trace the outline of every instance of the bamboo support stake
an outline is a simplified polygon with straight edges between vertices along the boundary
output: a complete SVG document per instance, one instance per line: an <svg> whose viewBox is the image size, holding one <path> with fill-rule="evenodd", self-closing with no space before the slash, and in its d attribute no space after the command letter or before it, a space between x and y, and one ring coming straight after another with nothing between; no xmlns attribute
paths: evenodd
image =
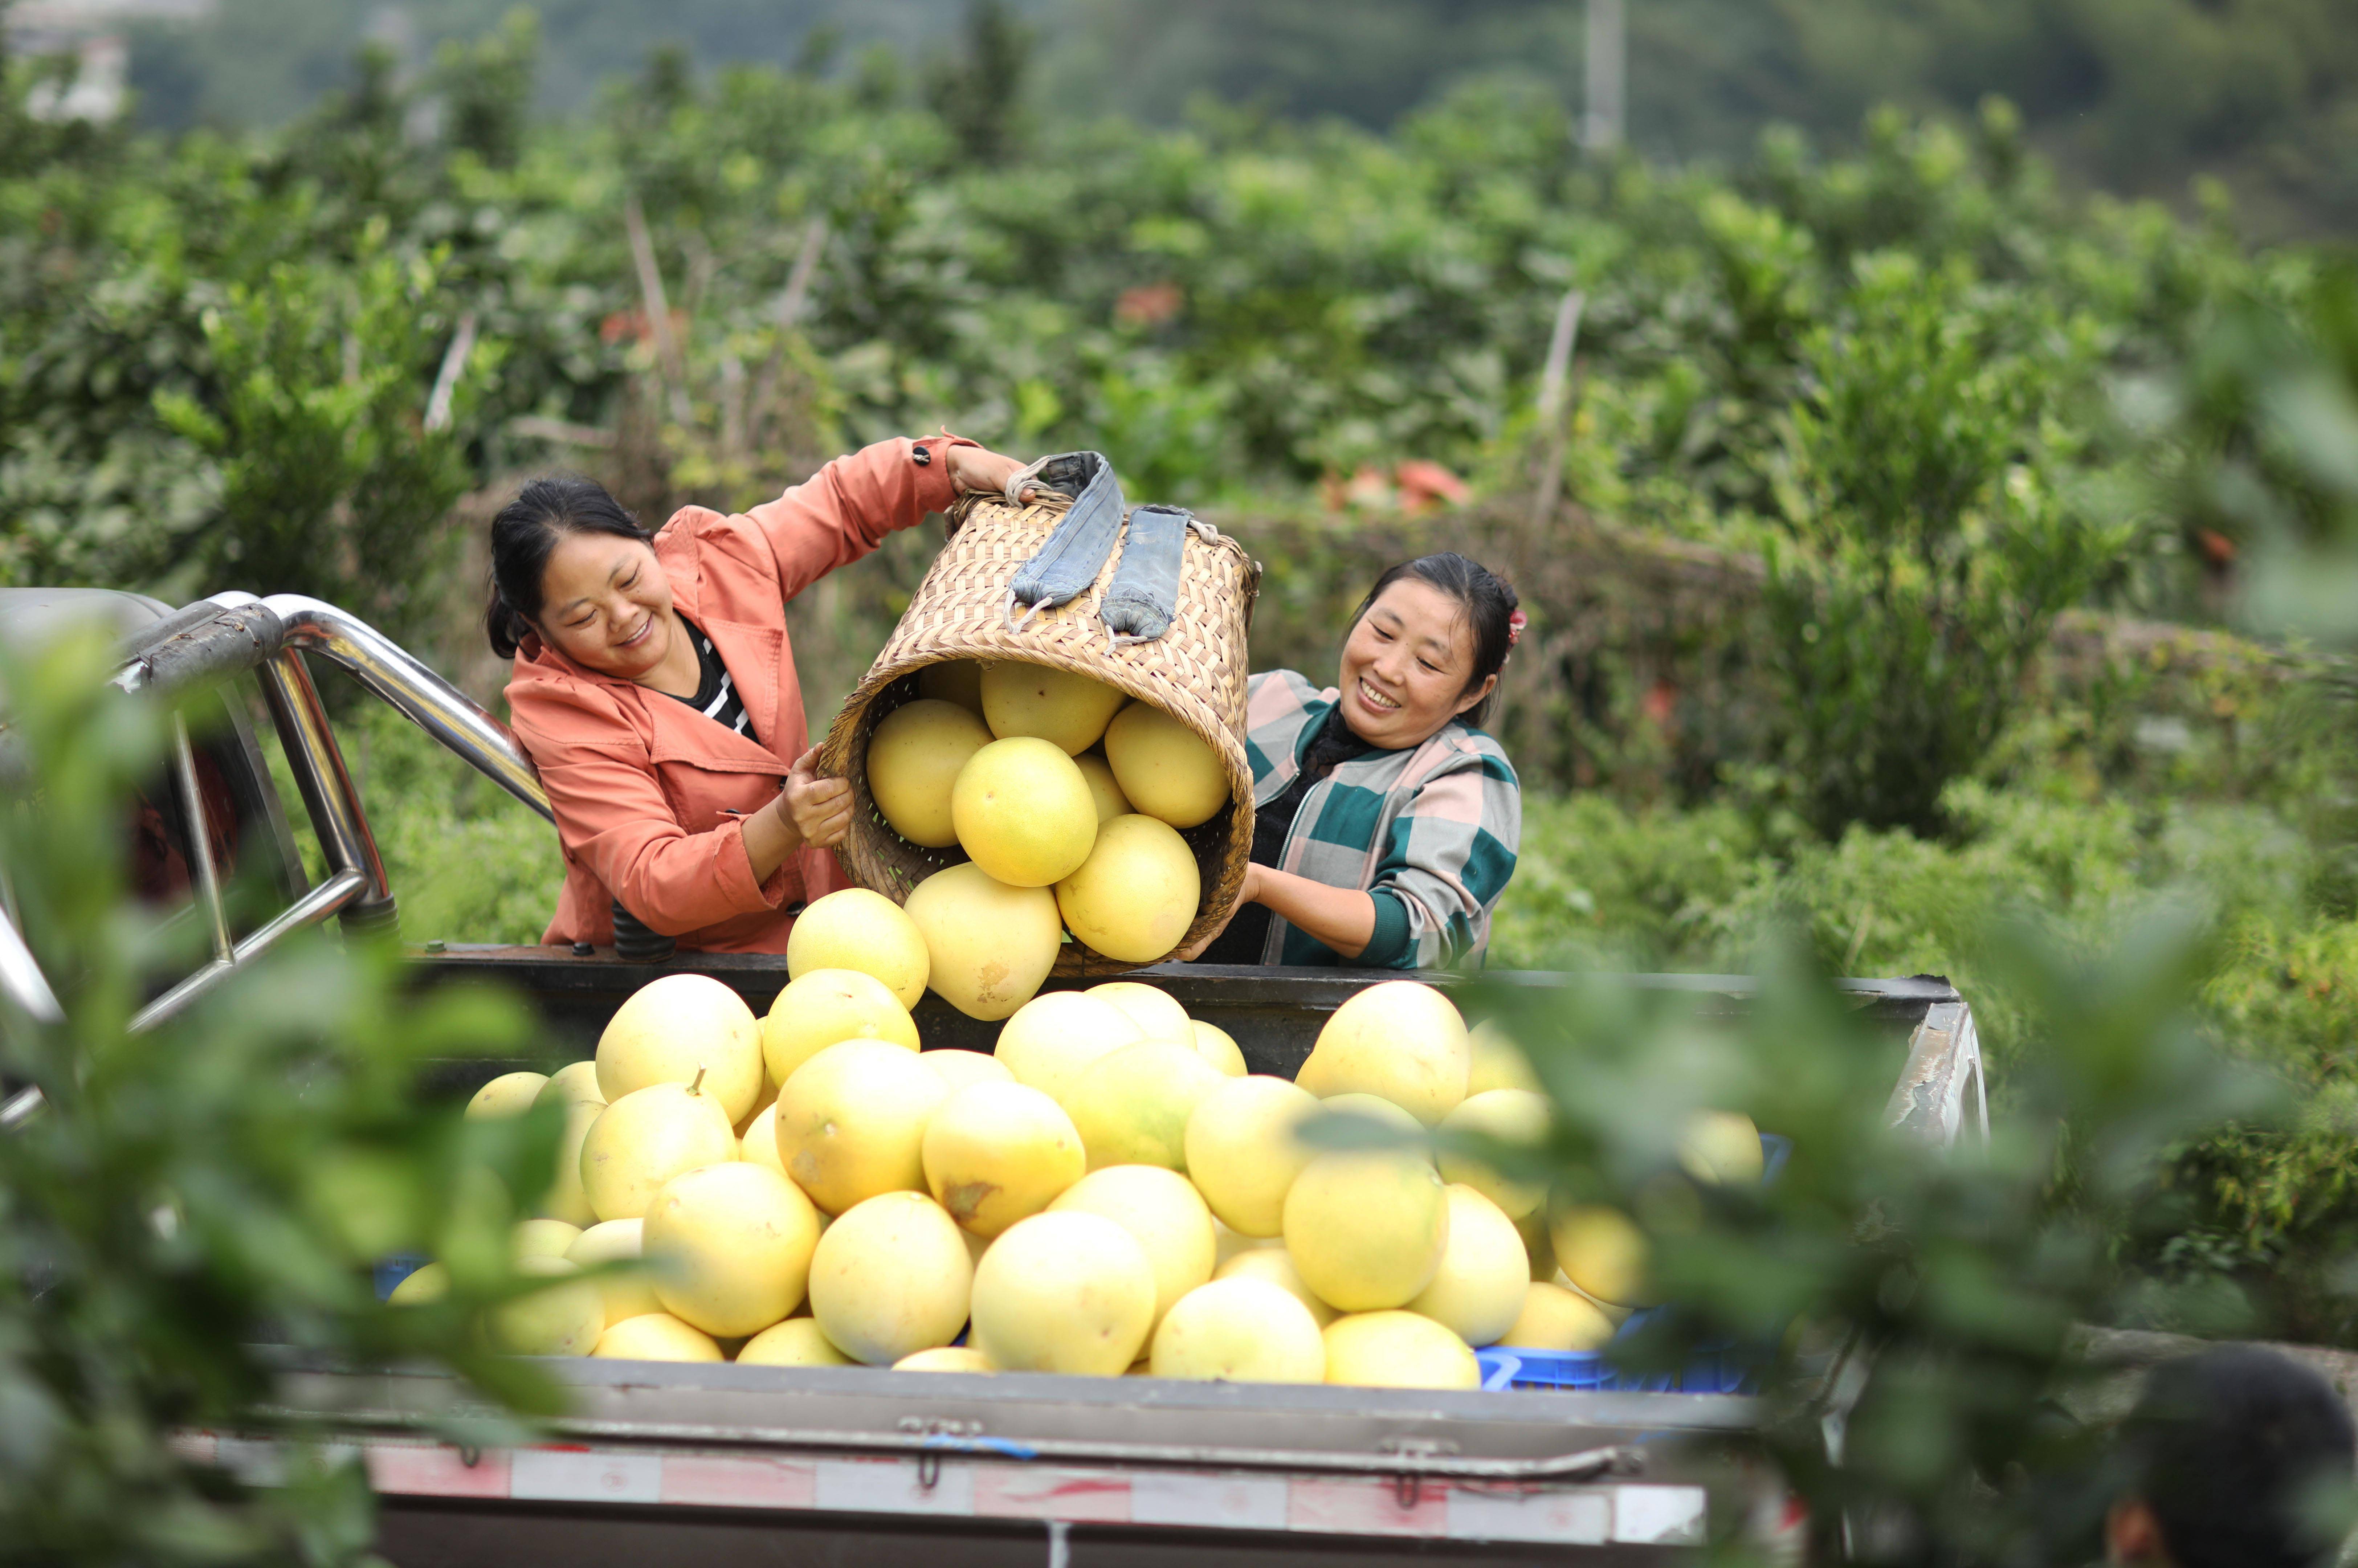
<svg viewBox="0 0 2358 1568"><path fill-rule="evenodd" d="M1549 444L1540 483L1534 496L1531 524L1535 531L1544 527L1552 516L1560 492L1568 435L1563 417L1570 369L1585 304L1585 292L1576 287L1565 294L1556 313L1542 373L1538 406L1538 423Z"/></svg>
<svg viewBox="0 0 2358 1568"><path fill-rule="evenodd" d="M687 425L693 418L687 395L687 376L679 345L674 335L665 287L639 199L634 192L625 195L624 209L625 226L652 337L668 389L671 417L678 424Z"/></svg>

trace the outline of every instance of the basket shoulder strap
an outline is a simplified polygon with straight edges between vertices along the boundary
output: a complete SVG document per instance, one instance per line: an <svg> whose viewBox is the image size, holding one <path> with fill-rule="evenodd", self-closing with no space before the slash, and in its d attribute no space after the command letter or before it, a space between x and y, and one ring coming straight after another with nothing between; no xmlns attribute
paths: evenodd
<svg viewBox="0 0 2358 1568"><path fill-rule="evenodd" d="M1149 504L1132 511L1116 573L1100 605L1100 614L1116 645L1158 639L1167 632L1177 609L1185 537L1194 515L1182 508Z"/></svg>
<svg viewBox="0 0 2358 1568"><path fill-rule="evenodd" d="M1094 451L1049 457L1037 465L1036 478L1044 484L1076 496L1072 505L1037 551L1016 572L1010 585L1011 605L1021 604L1030 611L1057 608L1080 596L1097 579L1121 532L1124 504L1110 462Z"/></svg>

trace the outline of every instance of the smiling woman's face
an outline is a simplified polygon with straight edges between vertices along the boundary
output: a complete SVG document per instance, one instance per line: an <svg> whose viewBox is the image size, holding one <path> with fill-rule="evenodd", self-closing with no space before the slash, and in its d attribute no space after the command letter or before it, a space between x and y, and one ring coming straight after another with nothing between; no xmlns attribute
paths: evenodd
<svg viewBox="0 0 2358 1568"><path fill-rule="evenodd" d="M1403 578L1386 588L1349 633L1342 653L1339 671L1340 708L1347 724L1359 738L1380 749L1400 750L1422 743L1458 714L1476 705L1497 683L1495 675L1468 687L1475 654L1474 631L1463 607L1455 598L1415 578Z"/></svg>
<svg viewBox="0 0 2358 1568"><path fill-rule="evenodd" d="M547 642L583 667L633 681L654 668L669 652L674 631L671 591L651 548L641 541L610 534L581 532L565 535L551 553L543 574L543 603L536 625Z"/></svg>

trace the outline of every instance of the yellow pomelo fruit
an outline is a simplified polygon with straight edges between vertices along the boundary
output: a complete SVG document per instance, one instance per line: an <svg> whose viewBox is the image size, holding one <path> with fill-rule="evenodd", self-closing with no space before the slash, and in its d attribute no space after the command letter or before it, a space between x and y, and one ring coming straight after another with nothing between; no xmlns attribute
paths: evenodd
<svg viewBox="0 0 2358 1568"><path fill-rule="evenodd" d="M1438 1270L1447 1241L1448 1206L1444 1187L1432 1163L1412 1151L1352 1151L1320 1153L1305 1166L1288 1191L1282 1210L1286 1247L1303 1280L1321 1299L1347 1313L1403 1306L1428 1285Z"/></svg>
<svg viewBox="0 0 2358 1568"><path fill-rule="evenodd" d="M850 1040L880 1040L916 1052L920 1047L919 1034L907 1009L885 982L858 969L825 968L807 971L783 987L759 1026L762 1051L770 1079L782 1086L804 1063L828 1046Z"/></svg>
<svg viewBox="0 0 2358 1568"><path fill-rule="evenodd" d="M595 1059L570 1063L552 1075L535 1095L534 1105L554 1100L563 1103L587 1103L601 1105L607 1102L599 1083Z"/></svg>
<svg viewBox="0 0 2358 1568"><path fill-rule="evenodd" d="M1375 1094L1412 1112L1427 1127L1433 1126L1465 1098L1470 1055L1466 1027L1455 1006L1436 989L1416 981L1387 981L1353 995L1328 1019L1296 1081L1321 1098L1353 1091Z"/></svg>
<svg viewBox="0 0 2358 1568"><path fill-rule="evenodd" d="M1546 1208L1544 1205L1529 1214L1517 1218L1515 1223L1529 1257L1531 1279L1537 1281L1556 1280L1559 1272L1548 1224Z"/></svg>
<svg viewBox="0 0 2358 1568"><path fill-rule="evenodd" d="M893 1191L923 1191L922 1142L927 1120L949 1093L940 1076L921 1063L919 1054L882 1041L856 1040L827 1047L795 1070L781 1089L774 1118L779 1156L788 1176L822 1208L838 1215L871 1197Z"/></svg>
<svg viewBox="0 0 2358 1568"><path fill-rule="evenodd" d="M1159 708L1140 700L1123 708L1110 722L1105 735L1105 751L1113 774L1134 810L1178 827L1191 827L1207 820L1228 803L1231 788L1219 754L1188 727Z"/></svg>
<svg viewBox="0 0 2358 1568"><path fill-rule="evenodd" d="M1268 1283L1289 1293L1309 1312L1314 1323L1322 1328L1337 1315L1334 1308L1316 1296L1303 1281L1290 1256L1282 1246L1253 1249L1237 1253L1216 1270L1215 1280L1248 1278Z"/></svg>
<svg viewBox="0 0 2358 1568"><path fill-rule="evenodd" d="M678 1362L719 1362L727 1359L713 1337L672 1315L659 1311L633 1316L610 1325L601 1335L592 1354L600 1358Z"/></svg>
<svg viewBox="0 0 2358 1568"><path fill-rule="evenodd" d="M483 1085L471 1099L463 1114L468 1119L500 1119L522 1114L535 1103L538 1095L550 1080L547 1076L535 1072L520 1071L500 1076Z"/></svg>
<svg viewBox="0 0 2358 1568"><path fill-rule="evenodd" d="M735 1162L688 1172L675 1178L658 1193L644 1219L644 1251L657 1266L654 1279L658 1298L670 1314L716 1337L741 1337L785 1318L804 1299L812 1254L819 1237L817 1216L809 1198L787 1178L763 1166Z"/></svg>
<svg viewBox="0 0 2358 1568"><path fill-rule="evenodd" d="M926 848L946 849L957 842L951 812L951 790L957 776L972 755L992 741L989 729L972 711L949 701L920 698L893 710L878 723L869 743L865 764L869 792L890 826L906 840Z"/></svg>
<svg viewBox="0 0 2358 1568"><path fill-rule="evenodd" d="M813 1316L827 1338L846 1355L864 1364L888 1366L918 1350L949 1344L967 1319L974 1271L960 1229L943 1209L922 1193L891 1192L867 1200L839 1216L822 1234L812 1260L809 1286Z"/></svg>
<svg viewBox="0 0 2358 1568"><path fill-rule="evenodd" d="M1306 1307L1286 1292L1262 1280L1241 1276L1205 1283L1180 1299L1164 1315L1152 1336L1151 1375L1181 1379L1298 1383L1324 1382L1326 1356L1319 1325Z"/></svg>
<svg viewBox="0 0 2358 1568"><path fill-rule="evenodd" d="M1016 1080L1060 1100L1080 1071L1101 1056L1145 1037L1130 1015L1106 1000L1078 991L1051 991L1026 1001L1001 1027L993 1054Z"/></svg>
<svg viewBox="0 0 2358 1568"><path fill-rule="evenodd" d="M1238 1045L1228 1033L1216 1026L1199 1020L1190 1020L1196 1051L1227 1076L1242 1077L1248 1074L1249 1066Z"/></svg>
<svg viewBox="0 0 2358 1568"><path fill-rule="evenodd" d="M946 1346L917 1351L894 1363L892 1369L898 1371L949 1372L989 1374L996 1370L985 1355L971 1346Z"/></svg>
<svg viewBox="0 0 2358 1568"><path fill-rule="evenodd" d="M1275 1237L1281 1233L1285 1194L1316 1151L1298 1141L1297 1130L1320 1110L1316 1098L1290 1081L1271 1076L1247 1076L1217 1084L1197 1103L1186 1124L1184 1144L1187 1172L1217 1217L1245 1237Z"/></svg>
<svg viewBox="0 0 2358 1568"><path fill-rule="evenodd" d="M1260 1248L1282 1249L1282 1239L1247 1236L1232 1228L1220 1220L1215 1211L1214 1223L1216 1249L1215 1257L1215 1278L1229 1259L1245 1250ZM1200 1195L1203 1189L1199 1181L1196 1184Z"/></svg>
<svg viewBox="0 0 2358 1568"><path fill-rule="evenodd" d="M952 813L958 843L981 869L1000 882L1017 887L1046 887L1073 873L1088 858L1098 827L1086 779L1067 753L1049 741L1032 736L996 741L975 753L958 774L952 792Z"/></svg>
<svg viewBox="0 0 2358 1568"><path fill-rule="evenodd" d="M1471 1347L1450 1329L1415 1313L1397 1310L1369 1312L1338 1317L1323 1330L1326 1359L1326 1383L1336 1385L1445 1390L1478 1390L1482 1381L1479 1364Z"/></svg>
<svg viewBox="0 0 2358 1568"><path fill-rule="evenodd" d="M1542 1095L1521 1089L1495 1089L1470 1096L1443 1118L1439 1130L1445 1135L1465 1134L1482 1136L1513 1146L1536 1148L1545 1141L1551 1118L1550 1105ZM1541 1207L1547 1195L1544 1184L1509 1180L1476 1153L1444 1148L1440 1157L1440 1169L1446 1181L1466 1184L1495 1203L1511 1219L1519 1219Z"/></svg>
<svg viewBox="0 0 2358 1568"><path fill-rule="evenodd" d="M740 1138L739 1160L774 1170L783 1176L787 1174L779 1149L775 1128L775 1100L755 1114Z"/></svg>
<svg viewBox="0 0 2358 1568"><path fill-rule="evenodd" d="M1617 1325L1602 1310L1574 1291L1547 1281L1529 1281L1521 1311L1498 1342L1505 1346L1563 1352L1594 1352L1611 1341Z"/></svg>
<svg viewBox="0 0 2358 1568"><path fill-rule="evenodd" d="M1191 1033L1191 1022L1181 1005L1164 991L1154 986L1138 981L1108 981L1089 988L1083 993L1115 1006L1132 1019L1143 1038L1187 1039Z"/></svg>
<svg viewBox="0 0 2358 1568"><path fill-rule="evenodd" d="M1498 1343L1523 1308L1529 1286L1528 1256L1511 1221L1493 1202L1468 1185L1452 1184L1446 1190L1448 1207L1447 1237L1441 1262L1431 1282L1407 1304L1408 1309L1444 1324L1474 1346Z"/></svg>
<svg viewBox="0 0 2358 1568"><path fill-rule="evenodd" d="M1055 964L1065 936L1053 892L1045 887L1013 887L995 880L970 861L952 866L928 877L913 891L904 907L924 935L929 952L929 988L966 1015L987 1022L1007 1018L1033 998Z"/></svg>
<svg viewBox="0 0 2358 1568"><path fill-rule="evenodd" d="M1742 1113L1704 1110L1689 1118L1677 1146L1680 1165L1697 1181L1707 1184L1747 1184L1759 1182L1764 1171L1764 1150L1756 1124Z"/></svg>
<svg viewBox="0 0 2358 1568"><path fill-rule="evenodd" d="M993 1241L974 1273L970 1342L1001 1369L1120 1376L1138 1358L1157 1315L1155 1277L1147 1254L1128 1228L1098 1213L1053 1209L1021 1221Z"/></svg>
<svg viewBox="0 0 2358 1568"><path fill-rule="evenodd" d="M665 976L639 989L619 1008L601 1035L596 1055L600 1092L610 1104L638 1089L663 1083L687 1084L704 1073L702 1091L720 1104L732 1126L752 1111L762 1087L762 1033L753 1014L735 990L705 976L683 973Z"/></svg>
<svg viewBox="0 0 2358 1568"><path fill-rule="evenodd" d="M1087 750L1105 733L1109 722L1128 699L1125 693L1083 676L1044 666L1011 661L994 661L983 666L980 682L984 716L992 733L1000 738L1033 737L1048 740L1071 756Z"/></svg>
<svg viewBox="0 0 2358 1568"><path fill-rule="evenodd" d="M566 1258L573 1242L584 1233L583 1228L569 1222L549 1218L534 1218L521 1221L513 1227L511 1242L513 1256L519 1259L535 1256Z"/></svg>
<svg viewBox="0 0 2358 1568"><path fill-rule="evenodd" d="M979 719L983 714L981 689L982 665L972 660L949 660L925 666L918 674L918 689L921 698L950 702L966 708Z"/></svg>
<svg viewBox="0 0 2358 1568"><path fill-rule="evenodd" d="M809 903L791 925L786 951L789 979L825 969L850 970L868 974L882 982L906 1011L916 1006L926 986L929 958L923 936L901 907L881 894L861 887L833 892Z"/></svg>
<svg viewBox="0 0 2358 1568"><path fill-rule="evenodd" d="M535 1256L518 1260L515 1271L522 1277L546 1281L527 1294L504 1301L488 1312L486 1326L492 1346L509 1354L531 1356L587 1357L605 1330L604 1303L594 1284L580 1280L579 1268L560 1258Z"/></svg>
<svg viewBox="0 0 2358 1568"><path fill-rule="evenodd" d="M1148 1259L1156 1286L1155 1322L1183 1295L1211 1279L1217 1250L1212 1217L1200 1195L1184 1176L1157 1165L1120 1165L1095 1171L1066 1190L1049 1206L1050 1212L1091 1212L1118 1223L1136 1239Z"/></svg>
<svg viewBox="0 0 2358 1568"><path fill-rule="evenodd" d="M1012 1083L1015 1077L1007 1065L990 1054L969 1050L941 1048L921 1053L920 1061L936 1074L952 1093L980 1082Z"/></svg>
<svg viewBox="0 0 2358 1568"><path fill-rule="evenodd" d="M1092 753L1085 753L1074 759L1088 784L1100 827L1114 817L1130 814L1133 808L1123 795L1108 762L1101 756Z"/></svg>
<svg viewBox="0 0 2358 1568"><path fill-rule="evenodd" d="M773 1110L775 1099L775 1086L765 1082L763 1092L753 1109L735 1125L733 1130L740 1141L741 1145L752 1128L764 1113ZM741 1148L739 1158L747 1158Z"/></svg>
<svg viewBox="0 0 2358 1568"><path fill-rule="evenodd" d="M598 1265L638 1261L643 1258L643 1219L626 1219L600 1223L583 1231L564 1254L568 1260L587 1271ZM604 1302L608 1327L625 1319L664 1311L644 1265L627 1272L611 1273L594 1281Z"/></svg>
<svg viewBox="0 0 2358 1568"><path fill-rule="evenodd" d="M1600 1301L1582 1291L1558 1268L1547 1282L1569 1292L1595 1309L1617 1328L1623 1323L1631 1316L1635 1308Z"/></svg>
<svg viewBox="0 0 2358 1568"><path fill-rule="evenodd" d="M1648 1305L1646 1281L1649 1248L1643 1234L1628 1216L1611 1207L1575 1205L1551 1215L1550 1232L1556 1260L1567 1279L1584 1293L1601 1302L1619 1306Z"/></svg>
<svg viewBox="0 0 2358 1568"><path fill-rule="evenodd" d="M1097 827L1095 841L1085 860L1055 885L1057 905L1075 938L1102 955L1125 963L1152 964L1173 952L1195 917L1201 900L1201 878L1195 854L1174 828L1150 816L1132 814L1113 818Z"/></svg>
<svg viewBox="0 0 2358 1568"><path fill-rule="evenodd" d="M1146 1164L1183 1171L1186 1166L1185 1132L1190 1114L1206 1096L1228 1080L1187 1045L1174 1040L1146 1040L1109 1053L1084 1067L1071 1082L1061 1100L1080 1133L1091 1171L1116 1165Z"/></svg>
<svg viewBox="0 0 2358 1568"><path fill-rule="evenodd" d="M416 1306L441 1300L448 1295L450 1286L450 1277L447 1266L439 1262L428 1262L406 1276L395 1285L385 1300L390 1306Z"/></svg>
<svg viewBox="0 0 2358 1568"><path fill-rule="evenodd" d="M933 1197L967 1230L985 1238L996 1236L1019 1220L1044 1208L1083 1176L1087 1167L1081 1139L1067 1113L1048 1095L1018 1083L979 1083L953 1092L937 1107L924 1133L922 1153L925 1183Z"/></svg>
<svg viewBox="0 0 2358 1568"><path fill-rule="evenodd" d="M1542 1093L1542 1087L1524 1052L1495 1021L1486 1021L1472 1027L1468 1035L1470 1063L1466 1093L1468 1098L1497 1089L1510 1088Z"/></svg>
<svg viewBox="0 0 2358 1568"><path fill-rule="evenodd" d="M774 1325L748 1339L734 1358L740 1364L812 1367L857 1365L828 1341L814 1317L795 1317Z"/></svg>
<svg viewBox="0 0 2358 1568"><path fill-rule="evenodd" d="M580 1147L581 1182L591 1210L600 1221L644 1217L657 1191L676 1175L706 1165L735 1162L737 1143L728 1115L715 1098L680 1084L662 1083L624 1095L602 1109L590 1126Z"/></svg>
<svg viewBox="0 0 2358 1568"><path fill-rule="evenodd" d="M1319 1118L1357 1124L1356 1132L1360 1141L1381 1141L1383 1147L1397 1146L1432 1162L1431 1135L1414 1115L1395 1103L1378 1095L1354 1091L1332 1096L1319 1102Z"/></svg>
<svg viewBox="0 0 2358 1568"><path fill-rule="evenodd" d="M552 1185L538 1206L539 1215L587 1228L597 1223L599 1217L590 1205L583 1182L582 1150L590 1130L607 1108L597 1100L567 1100L565 1104L565 1126L560 1140Z"/></svg>

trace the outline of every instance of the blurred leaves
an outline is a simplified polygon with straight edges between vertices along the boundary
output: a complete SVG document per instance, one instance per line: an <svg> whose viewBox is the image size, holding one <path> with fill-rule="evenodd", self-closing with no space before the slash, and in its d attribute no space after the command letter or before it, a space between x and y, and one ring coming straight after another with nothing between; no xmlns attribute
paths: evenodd
<svg viewBox="0 0 2358 1568"><path fill-rule="evenodd" d="M1793 957L1769 954L1755 999L1738 1013L1704 993L1637 989L1610 975L1573 975L1556 987L1492 985L1474 994L1529 1054L1558 1111L1548 1158L1558 1175L1554 1205L1611 1203L1635 1217L1650 1237L1651 1289L1667 1307L1615 1353L1639 1370L1682 1367L1703 1347L1733 1345L1766 1369L1772 1451L1823 1532L1850 1522L1854 1562L2031 1564L2071 1560L2106 1501L2093 1468L2105 1439L2060 1415L2079 1386L2106 1374L2075 1350L2075 1325L2119 1321L2158 1288L2131 1265L2138 1239L2175 1222L2166 1175L2182 1141L2224 1124L2264 1126L2288 1108L2281 1082L2223 1055L2195 1025L2189 1003L2211 930L2201 908L2165 903L2121 931L2116 946L2082 959L2031 922L2005 927L1992 938L2006 983L2029 1000L2036 1044L2010 1073L2006 1103L1984 1141L1970 1091L1951 1144L1937 1108L1895 1094L1897 1033ZM1699 1185L1677 1165L1675 1142L1689 1116L1703 1108L1740 1109L1794 1145L1778 1179L1758 1186ZM2213 1313L2213 1329L2232 1333L2250 1322Z"/></svg>
<svg viewBox="0 0 2358 1568"><path fill-rule="evenodd" d="M508 998L461 989L406 998L390 951L335 948L317 931L303 934L167 1022L137 1034L125 1030L135 1007L204 957L199 921L131 901L124 881L132 793L158 776L166 713L104 686L105 645L93 634L14 654L0 670L14 787L0 818L0 858L18 919L66 1007L63 1025L0 1015L0 1080L42 1090L43 1108L0 1141L0 1529L13 1554L38 1561L343 1563L363 1554L373 1534L366 1481L349 1461L330 1465L299 1422L281 1433L296 1443L287 1486L249 1488L173 1448L176 1431L254 1429L251 1407L270 1398L277 1345L360 1366L420 1357L446 1364L498 1403L546 1411L556 1391L542 1373L484 1349L473 1322L482 1305L525 1289L508 1268L508 1227L545 1188L560 1131L558 1111L487 1123L421 1104L418 1079L427 1064L514 1047L525 1019ZM453 1260L454 1294L435 1308L395 1311L377 1303L370 1268L389 1251L431 1248Z"/></svg>

